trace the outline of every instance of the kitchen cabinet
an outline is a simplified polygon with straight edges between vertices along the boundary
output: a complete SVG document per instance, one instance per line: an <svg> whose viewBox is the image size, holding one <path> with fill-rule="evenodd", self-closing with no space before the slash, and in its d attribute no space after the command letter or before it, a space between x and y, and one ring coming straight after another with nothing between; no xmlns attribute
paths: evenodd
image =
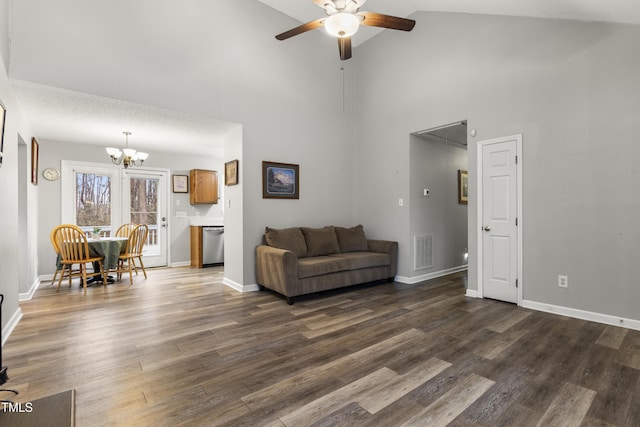
<svg viewBox="0 0 640 427"><path fill-rule="evenodd" d="M190 226L190 244L191 266L201 268L205 266L220 265L224 265L224 228L222 224L208 226Z"/></svg>
<svg viewBox="0 0 640 427"><path fill-rule="evenodd" d="M190 226L190 243L191 265L192 267L203 268L202 247L202 226Z"/></svg>
<svg viewBox="0 0 640 427"><path fill-rule="evenodd" d="M217 204L218 200L218 184L217 171L200 169L192 169L190 172L190 204Z"/></svg>

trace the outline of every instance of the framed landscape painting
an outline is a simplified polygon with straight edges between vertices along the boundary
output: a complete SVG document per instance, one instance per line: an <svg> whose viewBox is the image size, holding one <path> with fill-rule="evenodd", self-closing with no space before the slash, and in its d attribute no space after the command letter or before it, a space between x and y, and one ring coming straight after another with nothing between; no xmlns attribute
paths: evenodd
<svg viewBox="0 0 640 427"><path fill-rule="evenodd" d="M39 144L36 138L32 136L31 145L31 183L37 186L38 184L39 156Z"/></svg>
<svg viewBox="0 0 640 427"><path fill-rule="evenodd" d="M238 166L239 160L233 160L225 163L225 186L238 185Z"/></svg>
<svg viewBox="0 0 640 427"><path fill-rule="evenodd" d="M4 150L4 127L6 115L6 110L1 101L0 104L0 157L0 168L2 165Z"/></svg>
<svg viewBox="0 0 640 427"><path fill-rule="evenodd" d="M188 193L188 176L186 175L173 175L172 189L173 193Z"/></svg>
<svg viewBox="0 0 640 427"><path fill-rule="evenodd" d="M299 199L299 165L294 164L280 163L268 161L262 161L263 177L263 198L286 199Z"/></svg>
<svg viewBox="0 0 640 427"><path fill-rule="evenodd" d="M468 174L466 170L458 170L458 204L468 204Z"/></svg>

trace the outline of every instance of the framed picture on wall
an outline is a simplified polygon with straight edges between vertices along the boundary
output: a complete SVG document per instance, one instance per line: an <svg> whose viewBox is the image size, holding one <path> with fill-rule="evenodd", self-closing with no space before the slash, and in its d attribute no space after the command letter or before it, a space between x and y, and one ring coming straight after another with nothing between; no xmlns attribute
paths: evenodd
<svg viewBox="0 0 640 427"><path fill-rule="evenodd" d="M293 164L271 162L269 161L263 161L263 198L286 199L299 199L299 165Z"/></svg>
<svg viewBox="0 0 640 427"><path fill-rule="evenodd" d="M238 185L238 168L239 160L234 160L225 163L225 186Z"/></svg>
<svg viewBox="0 0 640 427"><path fill-rule="evenodd" d="M172 178L172 191L175 193L188 193L188 176L186 175L173 175Z"/></svg>
<svg viewBox="0 0 640 427"><path fill-rule="evenodd" d="M31 144L31 183L34 185L38 185L38 173L39 151L39 144L34 136L32 137Z"/></svg>
<svg viewBox="0 0 640 427"><path fill-rule="evenodd" d="M458 170L458 204L468 204L468 174L466 170Z"/></svg>
<svg viewBox="0 0 640 427"><path fill-rule="evenodd" d="M4 150L4 133L6 114L6 110L4 106L0 100L0 168L2 165Z"/></svg>

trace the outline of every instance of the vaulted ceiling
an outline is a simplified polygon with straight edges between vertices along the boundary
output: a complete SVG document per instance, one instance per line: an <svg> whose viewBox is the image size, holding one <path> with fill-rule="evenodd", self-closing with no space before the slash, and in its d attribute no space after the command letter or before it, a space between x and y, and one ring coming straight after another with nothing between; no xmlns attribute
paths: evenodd
<svg viewBox="0 0 640 427"><path fill-rule="evenodd" d="M567 19L635 24L640 24L640 2L633 0L521 0L516 1L510 0L368 0L361 10L372 11L395 16L406 17L417 11L426 11L535 17L540 18ZM313 0L257 0L302 22L308 22L323 16L323 10L316 5ZM353 44L357 45L377 34L382 30L369 27L361 27L353 38Z"/></svg>
<svg viewBox="0 0 640 427"><path fill-rule="evenodd" d="M207 3L115 0L108 2L87 2L83 0L21 0L12 2L9 37L11 41L9 77L38 137L44 139L117 146L123 142L122 130L133 131L130 141L135 148L169 151L184 148L175 141L187 141L194 152L204 153L221 144L221 137L234 125L203 114L185 113L186 108L172 107L176 103L188 104L189 99L162 100L163 83L185 81L197 82L209 79L221 55L212 54L218 48L228 48L214 31L215 22L208 25L200 9L222 13ZM640 24L640 0L369 0L362 9L406 18L417 11L438 11L539 17ZM323 16L324 11L310 0L257 0L295 19L282 19L283 28L275 25L272 36L299 22L307 22ZM381 32L372 28L361 28L353 39L354 47ZM131 84L132 75L145 83L138 86ZM145 97L159 100L151 106L143 102ZM158 93L150 93L150 86Z"/></svg>

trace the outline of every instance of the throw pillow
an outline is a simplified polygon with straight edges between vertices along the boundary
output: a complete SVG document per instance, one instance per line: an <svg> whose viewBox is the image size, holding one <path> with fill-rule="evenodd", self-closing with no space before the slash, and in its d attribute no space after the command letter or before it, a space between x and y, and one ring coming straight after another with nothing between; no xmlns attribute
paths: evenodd
<svg viewBox="0 0 640 427"><path fill-rule="evenodd" d="M302 258L307 256L307 247L304 236L300 228L274 229L267 227L265 229L265 240L268 245L277 248L291 251L296 254L297 257Z"/></svg>
<svg viewBox="0 0 640 427"><path fill-rule="evenodd" d="M359 225L351 228L335 227L335 231L341 252L349 252L368 251L368 243L362 225Z"/></svg>
<svg viewBox="0 0 640 427"><path fill-rule="evenodd" d="M340 250L333 225L318 229L302 227L302 231L306 241L308 252L308 256L321 256L339 253Z"/></svg>

